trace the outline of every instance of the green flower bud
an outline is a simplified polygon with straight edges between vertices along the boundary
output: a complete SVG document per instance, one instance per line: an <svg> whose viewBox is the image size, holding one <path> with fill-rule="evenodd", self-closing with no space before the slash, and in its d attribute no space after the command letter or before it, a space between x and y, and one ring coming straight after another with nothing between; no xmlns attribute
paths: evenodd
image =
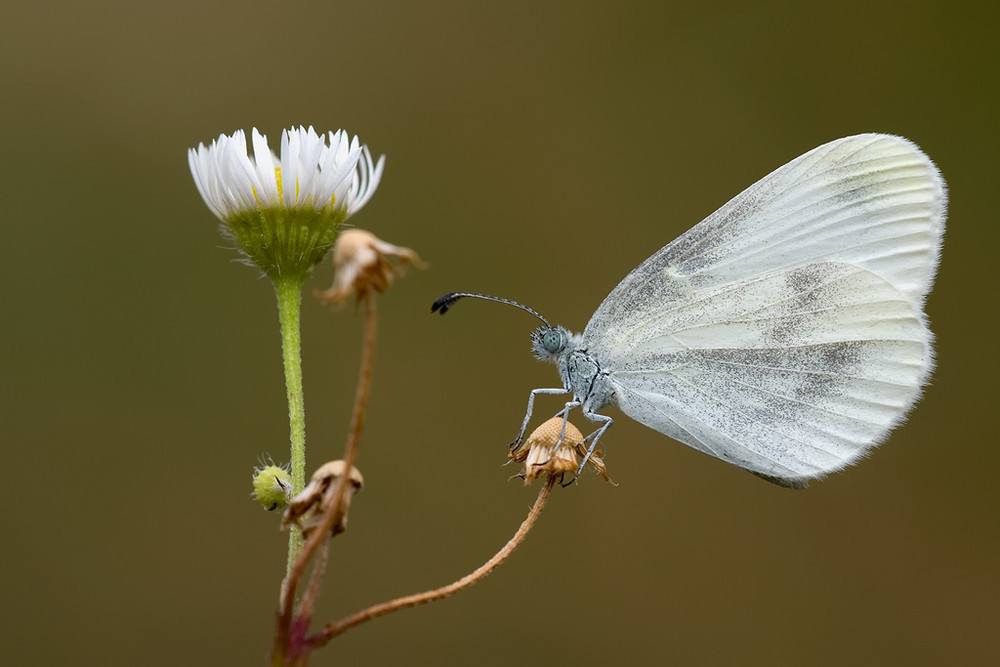
<svg viewBox="0 0 1000 667"><path fill-rule="evenodd" d="M292 493L292 483L290 473L285 468L271 464L264 467L255 469L252 481L253 485L253 496L268 512L286 506Z"/></svg>

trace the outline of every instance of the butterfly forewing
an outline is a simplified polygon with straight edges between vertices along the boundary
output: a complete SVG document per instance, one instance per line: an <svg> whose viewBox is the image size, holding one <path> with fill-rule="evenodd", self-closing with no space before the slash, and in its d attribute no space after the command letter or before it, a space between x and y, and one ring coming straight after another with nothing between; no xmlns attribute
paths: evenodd
<svg viewBox="0 0 1000 667"><path fill-rule="evenodd" d="M766 176L634 269L599 306L583 334L587 340L599 343L647 317L648 313L688 299L692 291L748 280L774 271L822 261L839 261L871 270L919 305L929 289L936 269L944 218L945 198L944 185L934 165L914 144L897 136L870 134L839 139L812 150Z"/></svg>

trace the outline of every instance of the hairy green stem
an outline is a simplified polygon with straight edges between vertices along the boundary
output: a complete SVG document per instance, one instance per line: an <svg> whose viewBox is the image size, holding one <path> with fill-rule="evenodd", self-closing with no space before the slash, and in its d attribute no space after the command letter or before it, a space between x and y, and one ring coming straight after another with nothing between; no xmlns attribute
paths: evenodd
<svg viewBox="0 0 1000 667"><path fill-rule="evenodd" d="M278 305L281 334L284 369L289 411L291 454L290 458L293 496L298 494L304 489L305 465L305 417L302 376L300 320L303 278L298 276L278 277L273 279ZM290 571L303 546L301 531L293 525L289 532L288 556L286 573Z"/></svg>

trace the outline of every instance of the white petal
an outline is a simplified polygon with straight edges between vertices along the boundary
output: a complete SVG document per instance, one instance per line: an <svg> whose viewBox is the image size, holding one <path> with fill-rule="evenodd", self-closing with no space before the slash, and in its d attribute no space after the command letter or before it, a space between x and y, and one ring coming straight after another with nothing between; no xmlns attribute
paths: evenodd
<svg viewBox="0 0 1000 667"><path fill-rule="evenodd" d="M279 199L274 164L274 157L267 143L266 136L261 135L256 128L252 128L252 139L254 148L255 166L263 191L258 191L258 195L265 205L276 205Z"/></svg>
<svg viewBox="0 0 1000 667"><path fill-rule="evenodd" d="M312 194L316 187L316 183L320 173L320 163L326 143L310 127L308 131L304 128L299 128L299 135L302 146L300 155L302 161L299 188L300 193L297 199L298 204L312 204Z"/></svg>
<svg viewBox="0 0 1000 667"><path fill-rule="evenodd" d="M300 151L299 134L294 129L282 131L281 150L281 169L283 189L282 200L286 207L291 208L297 204L301 168L299 155Z"/></svg>
<svg viewBox="0 0 1000 667"><path fill-rule="evenodd" d="M365 170L366 181L363 186L357 194L357 198L351 205L351 213L356 212L366 205L374 193L380 181L384 165L385 159L384 155L380 156L373 168L370 153L364 146L365 164Z"/></svg>
<svg viewBox="0 0 1000 667"><path fill-rule="evenodd" d="M324 202L329 202L331 197L335 197L334 204L339 207L346 205L344 199L351 185L351 177L361 155L360 149L347 155L341 164L335 164L331 159L331 165L328 169L324 169L324 180L323 189L318 192L319 199Z"/></svg>

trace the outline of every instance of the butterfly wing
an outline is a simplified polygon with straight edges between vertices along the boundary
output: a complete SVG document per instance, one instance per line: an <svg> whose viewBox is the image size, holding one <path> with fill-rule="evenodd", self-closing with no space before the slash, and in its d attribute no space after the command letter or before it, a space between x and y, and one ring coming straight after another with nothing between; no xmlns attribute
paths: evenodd
<svg viewBox="0 0 1000 667"><path fill-rule="evenodd" d="M759 181L632 271L598 308L583 334L584 344L609 374L619 407L629 416L684 443L780 483L794 486L847 465L882 440L911 407L932 365L931 338L921 309L936 269L944 221L946 199L943 182L931 161L908 140L886 135L861 135L830 142L796 159Z"/></svg>

